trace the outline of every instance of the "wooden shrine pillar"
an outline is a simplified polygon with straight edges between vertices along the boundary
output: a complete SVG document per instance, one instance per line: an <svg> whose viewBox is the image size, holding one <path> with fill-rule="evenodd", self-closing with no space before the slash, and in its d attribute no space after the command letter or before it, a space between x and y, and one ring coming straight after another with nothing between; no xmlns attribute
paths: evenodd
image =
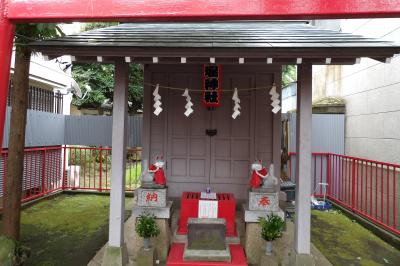
<svg viewBox="0 0 400 266"><path fill-rule="evenodd" d="M308 64L300 64L298 67L297 97L296 134L296 150L297 154L296 159L296 196L295 203L296 207L295 228L295 235L294 248L297 254L310 254L310 233L311 211L310 207L311 185L311 158L312 154L311 147L312 117L312 65Z"/></svg>
<svg viewBox="0 0 400 266"><path fill-rule="evenodd" d="M274 114L273 112L273 139L272 143L273 147L272 148L273 152L272 161L274 165L274 174L278 179L278 181L281 177L281 147L282 125L282 113L281 115L282 108L278 113ZM282 106L282 85L281 87L282 73L280 72L276 72L278 73L274 73L274 82L276 86L276 92L280 95L279 99L280 101L279 105Z"/></svg>
<svg viewBox="0 0 400 266"><path fill-rule="evenodd" d="M103 265L125 265L128 260L126 245L124 239L124 229L125 193L126 146L127 132L127 117L129 70L129 65L122 61L115 62L115 72L114 76L115 80L114 90L113 109L112 140L112 166L111 185L110 202L109 243L103 259Z"/></svg>

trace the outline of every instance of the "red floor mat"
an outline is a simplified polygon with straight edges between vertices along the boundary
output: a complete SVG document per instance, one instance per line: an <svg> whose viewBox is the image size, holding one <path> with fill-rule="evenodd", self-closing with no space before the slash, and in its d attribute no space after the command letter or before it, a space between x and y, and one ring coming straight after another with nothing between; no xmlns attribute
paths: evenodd
<svg viewBox="0 0 400 266"><path fill-rule="evenodd" d="M237 266L248 266L244 251L240 244L229 244L232 258L232 262L209 262L187 261L183 261L184 243L173 243L170 249L169 255L167 261L167 266L224 266L228 265Z"/></svg>

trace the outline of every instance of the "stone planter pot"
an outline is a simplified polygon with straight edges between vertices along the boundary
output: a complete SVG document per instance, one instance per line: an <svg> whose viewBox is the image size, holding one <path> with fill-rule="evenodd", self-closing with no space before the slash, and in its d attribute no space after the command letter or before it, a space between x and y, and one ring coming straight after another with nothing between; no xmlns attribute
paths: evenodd
<svg viewBox="0 0 400 266"><path fill-rule="evenodd" d="M150 238L145 238L143 239L144 243L144 250L150 250Z"/></svg>
<svg viewBox="0 0 400 266"><path fill-rule="evenodd" d="M266 255L271 256L272 254L272 241L266 241L265 252Z"/></svg>

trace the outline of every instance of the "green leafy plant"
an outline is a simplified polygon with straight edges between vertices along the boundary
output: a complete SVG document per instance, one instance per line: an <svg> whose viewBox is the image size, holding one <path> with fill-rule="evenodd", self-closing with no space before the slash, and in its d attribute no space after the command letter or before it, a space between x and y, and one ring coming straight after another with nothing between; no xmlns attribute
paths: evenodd
<svg viewBox="0 0 400 266"><path fill-rule="evenodd" d="M101 108L103 103L113 104L114 78L114 64L82 63L75 63L72 68L72 75L84 93L86 92L86 87L89 86L92 90L84 99L80 99L75 96L73 96L72 104L80 108L92 108L96 109ZM143 85L144 73L141 65L131 63L133 64L129 64L129 72L128 101L129 103L128 108L130 114L134 114L143 109ZM112 22L105 22L88 23L83 25L82 30L86 31L118 25L118 23Z"/></svg>
<svg viewBox="0 0 400 266"><path fill-rule="evenodd" d="M160 230L157 224L156 223L155 216L147 213L142 213L138 218L136 224L136 228L135 228L138 235L143 238L149 238L158 236L160 234Z"/></svg>
<svg viewBox="0 0 400 266"><path fill-rule="evenodd" d="M261 217L259 219L260 224L262 229L261 234L262 238L267 241L272 241L281 237L282 236L282 232L284 228L284 220L280 217L274 214L272 214L267 216L267 218Z"/></svg>

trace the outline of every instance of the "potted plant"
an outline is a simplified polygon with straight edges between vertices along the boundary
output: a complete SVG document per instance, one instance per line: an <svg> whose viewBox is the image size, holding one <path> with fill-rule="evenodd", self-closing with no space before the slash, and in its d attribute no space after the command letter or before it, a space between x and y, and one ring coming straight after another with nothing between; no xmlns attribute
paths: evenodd
<svg viewBox="0 0 400 266"><path fill-rule="evenodd" d="M261 217L259 219L260 224L261 228L261 234L262 238L266 241L266 255L271 255L272 253L272 241L281 237L284 227L284 220L280 217L274 214L272 214L267 216L267 218Z"/></svg>
<svg viewBox="0 0 400 266"><path fill-rule="evenodd" d="M158 236L160 233L160 229L159 229L155 219L155 216L148 213L142 213L137 219L136 223L136 227L135 229L138 235L144 239L144 249L149 251L150 247L150 238Z"/></svg>

